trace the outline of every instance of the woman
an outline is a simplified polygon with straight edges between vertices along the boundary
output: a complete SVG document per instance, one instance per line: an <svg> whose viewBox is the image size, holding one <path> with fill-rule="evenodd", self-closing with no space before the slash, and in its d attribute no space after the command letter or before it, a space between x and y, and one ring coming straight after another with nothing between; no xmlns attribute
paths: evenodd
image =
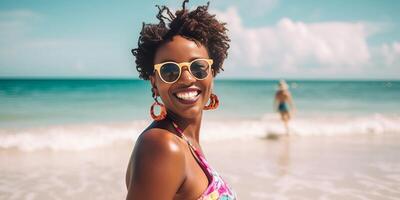
<svg viewBox="0 0 400 200"><path fill-rule="evenodd" d="M196 10L188 11L185 7L188 0L184 0L181 10L176 11L174 16L166 6L159 7L157 18L161 21L157 24L144 24L139 39L138 48L131 50L136 59L137 69L141 78L151 82L153 97L155 101L151 108L151 115L154 121L138 138L129 163L126 176L126 183L128 191L127 199L144 200L158 200L223 199L227 200L236 199L234 194L218 174L207 164L199 142L199 137L203 110L211 110L218 107L218 98L213 92L213 78L222 69L222 65L227 53L229 39L226 34L225 24L217 21L214 16L208 13L208 6L199 6ZM155 114L154 109L157 105L161 111L159 115ZM168 19L168 25L164 21ZM163 103L159 102L159 96Z"/></svg>
<svg viewBox="0 0 400 200"><path fill-rule="evenodd" d="M278 85L278 90L275 95L274 104L275 109L279 112L281 116L281 120L283 121L285 127L286 135L289 135L289 128L288 123L291 118L291 115L294 113L295 109L291 94L288 89L290 88L284 80L280 80L279 84Z"/></svg>

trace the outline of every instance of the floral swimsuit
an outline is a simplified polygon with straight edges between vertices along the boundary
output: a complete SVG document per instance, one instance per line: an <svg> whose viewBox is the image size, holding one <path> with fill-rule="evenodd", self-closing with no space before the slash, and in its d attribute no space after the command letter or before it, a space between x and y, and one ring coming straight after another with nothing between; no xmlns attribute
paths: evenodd
<svg viewBox="0 0 400 200"><path fill-rule="evenodd" d="M219 176L217 172L210 167L205 158L191 143L185 136L180 128L171 119L171 121L173 125L176 130L180 135L188 144L190 148L192 153L194 152L196 160L198 160L200 166L206 174L210 181L210 183L207 188L198 200L237 200L235 193L232 191L224 181L221 176Z"/></svg>

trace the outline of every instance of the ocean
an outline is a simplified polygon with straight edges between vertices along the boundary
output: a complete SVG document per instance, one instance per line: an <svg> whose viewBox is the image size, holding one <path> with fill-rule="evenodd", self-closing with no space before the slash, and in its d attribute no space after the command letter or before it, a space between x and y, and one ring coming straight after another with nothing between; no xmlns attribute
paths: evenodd
<svg viewBox="0 0 400 200"><path fill-rule="evenodd" d="M120 140L135 140L138 135L151 121L149 109L153 101L151 97L150 82L141 80L63 80L43 79L32 80L16 79L2 79L0 83L0 148L18 148L24 150L49 149L86 149L104 145ZM292 132L298 135L324 135L400 133L400 81L362 81L342 80L338 81L316 80L288 80L297 111L290 125ZM277 114L273 109L273 98L277 88L277 80L220 80L216 79L214 89L220 100L220 107L213 111L205 111L201 139L208 140L217 140L227 138L260 137L270 133L279 134L285 132Z"/></svg>

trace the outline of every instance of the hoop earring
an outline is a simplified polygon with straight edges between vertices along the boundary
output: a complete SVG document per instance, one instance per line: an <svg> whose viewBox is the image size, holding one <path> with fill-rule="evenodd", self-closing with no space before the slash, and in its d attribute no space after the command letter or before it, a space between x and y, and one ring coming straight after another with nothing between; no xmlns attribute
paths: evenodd
<svg viewBox="0 0 400 200"><path fill-rule="evenodd" d="M205 110L212 110L218 108L219 104L219 100L217 96L218 95L212 94L210 96L210 103L202 108Z"/></svg>
<svg viewBox="0 0 400 200"><path fill-rule="evenodd" d="M160 121L166 118L167 114L167 112L165 106L161 103L159 103L157 99L158 95L157 97L153 92L153 97L155 101L151 106L150 111L151 116L153 120L158 121ZM155 105L160 107L160 113L159 115L155 115L154 110Z"/></svg>

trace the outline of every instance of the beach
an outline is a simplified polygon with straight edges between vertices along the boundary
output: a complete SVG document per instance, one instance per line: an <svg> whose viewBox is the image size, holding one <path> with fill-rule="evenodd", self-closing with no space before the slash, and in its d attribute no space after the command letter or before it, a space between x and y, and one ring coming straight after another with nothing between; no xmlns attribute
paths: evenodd
<svg viewBox="0 0 400 200"><path fill-rule="evenodd" d="M212 165L235 190L240 199L380 199L400 199L400 158L398 154L400 143L400 137L396 134L385 135L341 136L293 136L289 138L283 137L276 139L255 138L249 139L231 139L216 141L207 141L202 144L207 158ZM0 199L39 199L43 200L52 199L125 199L126 191L124 180L127 163L133 146L132 142L121 141L100 148L75 151L55 150L23 151L16 149L0 150Z"/></svg>
<svg viewBox="0 0 400 200"><path fill-rule="evenodd" d="M34 1L0 0L0 200L118 200L127 198L126 173L129 162L129 196L140 196L138 200L151 197L164 200L174 195L180 200L203 193L207 200L224 200L236 196L235 200L400 200L400 1L292 1L270 0L242 1L217 0L209 1L117 1ZM187 143L188 148L184 156L178 154ZM182 139L182 145L173 143Z"/></svg>
<svg viewBox="0 0 400 200"><path fill-rule="evenodd" d="M217 80L215 86L221 105L216 111L204 111L200 137L202 147L209 162L234 189L240 199L400 199L400 158L398 154L400 147L400 81L322 81L298 80L288 81L298 111L290 122L291 137L285 137L283 125L272 106L277 80ZM138 80L0 80L0 199L20 200L81 199L124 199L126 195L125 178L126 167L137 137L151 122L148 109L152 102L148 83Z"/></svg>
<svg viewBox="0 0 400 200"><path fill-rule="evenodd" d="M236 190L240 199L381 199L400 199L399 185L400 181L400 160L396 153L399 149L398 136L394 135L377 136L369 135L370 136L314 137L301 137L283 138L276 140L249 140L233 141L224 145L218 145L223 158L231 157L235 159L219 160L215 155L209 159L216 167L224 169L223 173ZM209 149L218 150L212 144ZM209 155L217 154L210 151Z"/></svg>

